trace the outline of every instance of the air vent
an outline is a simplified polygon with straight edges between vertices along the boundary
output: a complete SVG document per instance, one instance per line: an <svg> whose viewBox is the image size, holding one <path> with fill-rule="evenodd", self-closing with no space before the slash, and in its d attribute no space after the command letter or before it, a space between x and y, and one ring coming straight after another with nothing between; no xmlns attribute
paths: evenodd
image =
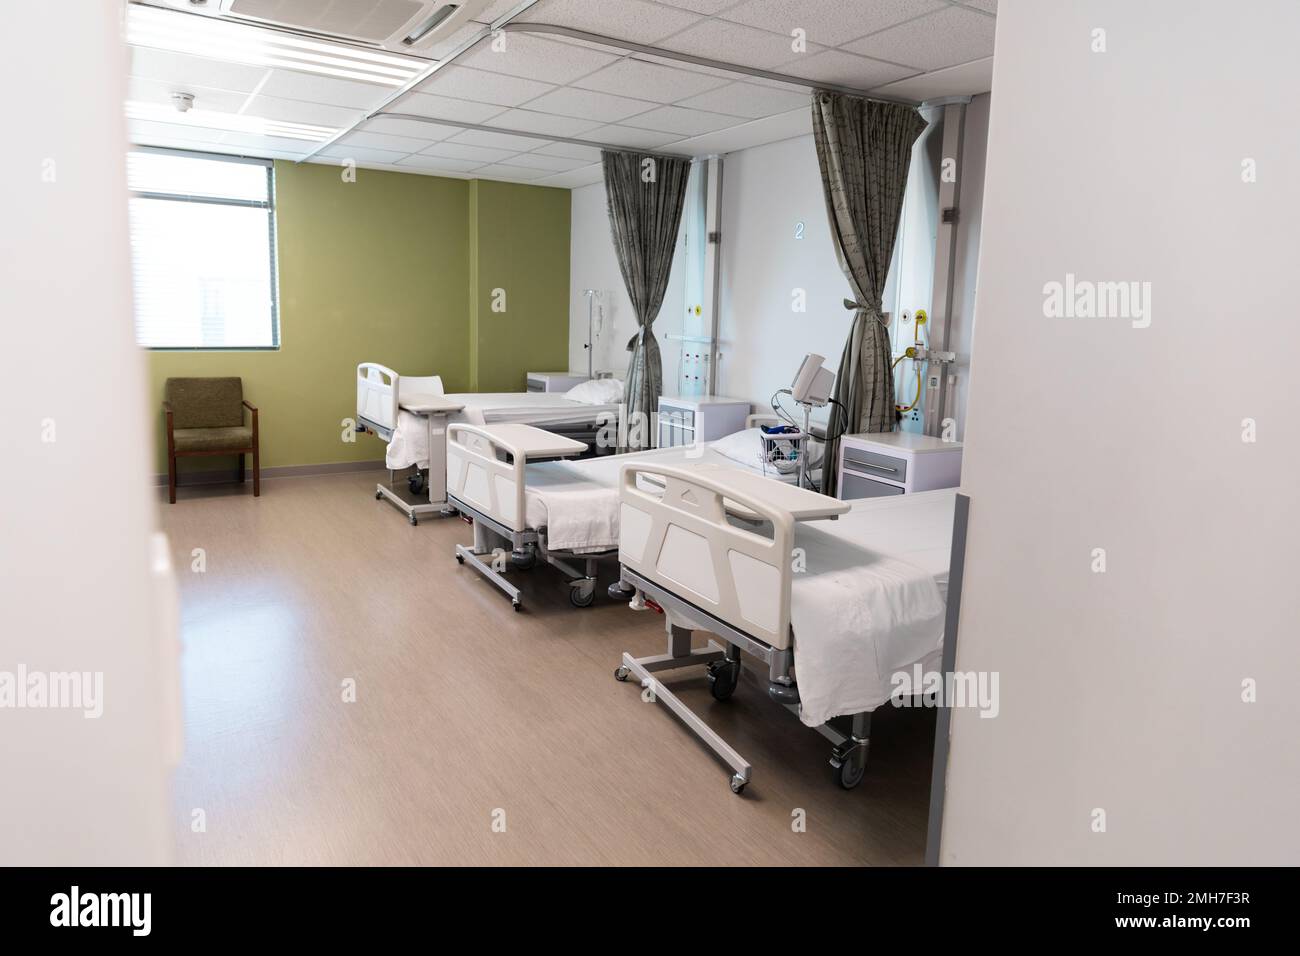
<svg viewBox="0 0 1300 956"><path fill-rule="evenodd" d="M428 8L429 4L420 0L373 0L363 3L323 3L318 0L232 0L226 10L229 16L254 20L318 34L382 45Z"/></svg>
<svg viewBox="0 0 1300 956"><path fill-rule="evenodd" d="M446 3L434 11L434 13L425 19L401 41L405 45L412 45L423 39L451 17L461 6L457 3Z"/></svg>

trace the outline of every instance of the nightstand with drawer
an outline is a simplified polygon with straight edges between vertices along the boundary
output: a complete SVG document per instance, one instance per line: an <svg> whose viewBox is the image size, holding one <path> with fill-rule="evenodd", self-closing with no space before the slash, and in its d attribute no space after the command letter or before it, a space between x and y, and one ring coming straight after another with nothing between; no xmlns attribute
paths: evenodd
<svg viewBox="0 0 1300 956"><path fill-rule="evenodd" d="M724 396L663 396L659 398L657 447L666 448L714 440L745 429L751 406L749 402L725 397Z"/></svg>
<svg viewBox="0 0 1300 956"><path fill-rule="evenodd" d="M956 487L960 484L962 444L908 432L847 434L841 441L839 468L839 498L846 499L885 496Z"/></svg>

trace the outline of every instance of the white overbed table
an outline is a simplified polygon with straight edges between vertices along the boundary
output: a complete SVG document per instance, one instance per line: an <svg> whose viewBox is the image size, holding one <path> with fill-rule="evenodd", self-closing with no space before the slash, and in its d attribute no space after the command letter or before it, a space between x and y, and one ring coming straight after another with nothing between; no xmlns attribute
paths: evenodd
<svg viewBox="0 0 1300 956"><path fill-rule="evenodd" d="M385 497L406 514L412 526L418 524L418 515L440 512L446 504L446 449L444 441L448 416L463 411L465 404L441 395L418 393L410 393L400 398L399 403L401 409L423 416L426 421L429 462L427 482L428 503L410 503L387 484L379 483L375 497Z"/></svg>

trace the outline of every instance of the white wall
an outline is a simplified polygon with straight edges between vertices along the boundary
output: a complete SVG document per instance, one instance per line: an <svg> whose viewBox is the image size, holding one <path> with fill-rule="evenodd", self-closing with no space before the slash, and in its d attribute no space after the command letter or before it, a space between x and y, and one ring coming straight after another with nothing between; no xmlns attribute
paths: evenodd
<svg viewBox="0 0 1300 956"><path fill-rule="evenodd" d="M804 353L824 354L828 366L836 369L853 315L842 306L851 291L837 262L828 225L813 137L805 136L727 154L724 158L719 362L716 393L746 399L760 412L768 408L773 392L790 384ZM604 187L600 184L572 190L572 222L570 359L572 367L584 369L587 314L582 288L606 288L606 330L597 349L596 366L626 370L625 343L636 329L610 238ZM983 154L989 97L977 97L968 110L953 333L960 361L968 362L982 194ZM663 353L665 392L676 380L679 345L666 339L666 332L680 331L685 299L684 270L675 266L660 318L655 325ZM950 411L964 428L966 366L958 369L957 399ZM792 308L794 289L806 291L806 312L796 313ZM797 224L803 223L802 239L796 239Z"/></svg>
<svg viewBox="0 0 1300 956"><path fill-rule="evenodd" d="M124 131L125 49L120 40L120 4L78 3L72 17L63 4L8 4L5 24L15 37L59 37L62 81L41 83L35 96L32 81L50 75L49 55L38 42L15 43L0 62L0 93L15 134L5 141L5 173L0 183L0 308L11 369L0 387L8 427L0 481L0 671L102 673L102 717L87 719L83 710L4 707L0 717L0 865L156 865L167 861L170 835L166 764L174 715L175 668L160 639L150 575L150 536L156 524L156 495L148 475L155 407L146 407L146 357L135 347L131 316Z"/></svg>
<svg viewBox="0 0 1300 956"><path fill-rule="evenodd" d="M569 356L571 369L586 372L587 357L583 346L587 339L588 307L583 289L601 289L605 315L603 329L596 344L594 366L597 371L610 370L620 379L625 378L629 354L626 350L627 341L637 332L637 324L620 270L611 238L605 187L602 183L571 190L571 248ZM681 333L685 302L685 270L677 267L682 258L681 240L659 316L653 327L661 349L664 389L670 393L677 378L680 344L667 339L668 333Z"/></svg>
<svg viewBox="0 0 1300 956"><path fill-rule="evenodd" d="M1300 208L1300 127L1286 120L1300 77L1293 46L1300 29L1300 5L1284 0L1248 4L1104 0L1082 5L1003 0L999 8L979 282L980 298L963 480L972 505L956 666L1000 673L1001 712L994 720L955 710L941 859L949 864L1284 864L1300 860L1298 702L1300 590L1295 587L1299 405L1295 383L1276 361L1300 352L1294 212ZM1151 282L1151 326L1140 330L1125 319L1046 319L1043 286L1069 272L1082 279ZM1089 51L1096 27L1105 27L1108 53ZM1244 158L1257 161L1258 182L1241 181ZM1242 442L1245 418L1257 420L1258 442ZM1258 681L1257 703L1242 702L1246 679ZM1106 549L1106 573L1092 572L1095 548ZM1105 832L1093 832L1095 809L1105 810Z"/></svg>

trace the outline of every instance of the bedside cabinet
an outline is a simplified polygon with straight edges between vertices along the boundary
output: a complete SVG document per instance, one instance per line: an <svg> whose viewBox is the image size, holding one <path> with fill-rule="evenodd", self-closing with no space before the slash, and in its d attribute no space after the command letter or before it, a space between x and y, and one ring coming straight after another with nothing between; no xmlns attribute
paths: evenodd
<svg viewBox="0 0 1300 956"><path fill-rule="evenodd" d="M962 443L946 442L936 437L904 432L852 434L843 436L840 448L838 495L843 500L892 495L956 487L960 484Z"/></svg>
<svg viewBox="0 0 1300 956"><path fill-rule="evenodd" d="M585 374L577 374L569 372L528 372L526 378L526 391L530 393L547 392L565 392L581 383L589 380Z"/></svg>
<svg viewBox="0 0 1300 956"><path fill-rule="evenodd" d="M715 440L745 428L751 405L747 401L716 396L661 396L658 407L658 436L657 447L665 448Z"/></svg>

